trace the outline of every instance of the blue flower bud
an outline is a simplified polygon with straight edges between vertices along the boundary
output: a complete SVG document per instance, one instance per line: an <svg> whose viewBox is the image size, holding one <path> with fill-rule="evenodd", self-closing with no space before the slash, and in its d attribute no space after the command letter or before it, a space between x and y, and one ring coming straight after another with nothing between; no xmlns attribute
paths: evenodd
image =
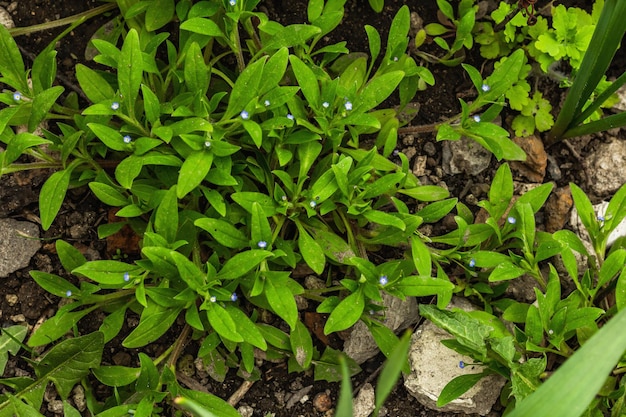
<svg viewBox="0 0 626 417"><path fill-rule="evenodd" d="M125 282L129 282L130 280L130 274L127 272L125 272L123 276L123 278Z"/></svg>
<svg viewBox="0 0 626 417"><path fill-rule="evenodd" d="M312 199L309 203L309 204L311 208L315 208L317 206L317 202L313 200Z"/></svg>
<svg viewBox="0 0 626 417"><path fill-rule="evenodd" d="M483 92L487 92L491 89L489 85L485 84L484 83L481 87L481 89Z"/></svg>
<svg viewBox="0 0 626 417"><path fill-rule="evenodd" d="M507 218L507 222L511 224L515 224L516 222L516 218L512 216L510 216Z"/></svg>
<svg viewBox="0 0 626 417"><path fill-rule="evenodd" d="M214 296L212 296L209 298L210 302L215 303L217 300L218 299Z"/></svg>
<svg viewBox="0 0 626 417"><path fill-rule="evenodd" d="M294 120L294 116L291 114L289 113L285 116L290 120Z"/></svg>
<svg viewBox="0 0 626 417"><path fill-rule="evenodd" d="M205 141L204 144L205 148L210 148L212 146L210 141Z"/></svg>
<svg viewBox="0 0 626 417"><path fill-rule="evenodd" d="M325 101L322 103L322 105L324 108L328 108L329 107L329 103Z"/></svg>
<svg viewBox="0 0 626 417"><path fill-rule="evenodd" d="M347 111L351 111L353 107L352 103L350 101L346 101L344 105L344 106Z"/></svg>
<svg viewBox="0 0 626 417"><path fill-rule="evenodd" d="M386 285L388 282L388 277L386 275L382 275L379 279L379 284L382 286Z"/></svg>
<svg viewBox="0 0 626 417"><path fill-rule="evenodd" d="M258 247L262 249L265 249L268 245L266 241L260 240L257 244Z"/></svg>
<svg viewBox="0 0 626 417"><path fill-rule="evenodd" d="M476 123L477 121L477 123L481 121L481 119L479 115L474 115L473 118Z"/></svg>
<svg viewBox="0 0 626 417"><path fill-rule="evenodd" d="M240 114L240 117L244 120L248 120L249 118L249 114L246 110L242 110Z"/></svg>
<svg viewBox="0 0 626 417"><path fill-rule="evenodd" d="M271 102L269 100L266 100L265 99L264 104L266 107L270 106Z"/></svg>
<svg viewBox="0 0 626 417"><path fill-rule="evenodd" d="M73 296L72 295L72 291L71 290L67 290L66 292L66 296L69 297Z"/></svg>
<svg viewBox="0 0 626 417"><path fill-rule="evenodd" d="M238 297L238 295L237 294L233 292L230 297L231 301L233 302L237 301Z"/></svg>
<svg viewBox="0 0 626 417"><path fill-rule="evenodd" d="M21 93L17 91L13 93L13 100L17 102L21 101L22 97Z"/></svg>
<svg viewBox="0 0 626 417"><path fill-rule="evenodd" d="M475 259L473 257L469 262L468 264L470 268L471 268L475 267L476 263Z"/></svg>
<svg viewBox="0 0 626 417"><path fill-rule="evenodd" d="M126 134L123 138L124 143L128 144L132 142L132 140L131 136L127 135Z"/></svg>
<svg viewBox="0 0 626 417"><path fill-rule="evenodd" d="M235 6L237 2L235 1L237 0L229 0L230 7L231 6Z"/></svg>
<svg viewBox="0 0 626 417"><path fill-rule="evenodd" d="M465 367L465 365L464 361L460 361L459 364L459 368L464 369Z"/></svg>
<svg viewBox="0 0 626 417"><path fill-rule="evenodd" d="M114 110L118 110L120 107L120 103L118 102L113 102L111 105L111 109Z"/></svg>
<svg viewBox="0 0 626 417"><path fill-rule="evenodd" d="M604 216L599 214L597 217L597 220L601 222L604 222L605 221L605 217Z"/></svg>

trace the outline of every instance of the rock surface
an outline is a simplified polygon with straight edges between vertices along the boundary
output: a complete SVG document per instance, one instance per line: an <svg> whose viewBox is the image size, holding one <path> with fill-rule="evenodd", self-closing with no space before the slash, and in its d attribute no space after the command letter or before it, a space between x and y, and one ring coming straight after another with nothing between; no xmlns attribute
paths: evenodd
<svg viewBox="0 0 626 417"><path fill-rule="evenodd" d="M365 383L357 395L353 400L353 410L352 417L367 417L374 411L375 407L375 391L373 387L370 383Z"/></svg>
<svg viewBox="0 0 626 417"><path fill-rule="evenodd" d="M0 277L5 277L14 272L29 265L30 260L41 247L41 243L39 240L39 228L35 224L28 222L17 221L13 219L0 219Z"/></svg>
<svg viewBox="0 0 626 417"><path fill-rule="evenodd" d="M383 303L386 308L383 323L394 332L400 331L405 329L417 322L419 316L417 304L415 297L409 297L404 301L383 293ZM344 345L344 352L358 363L360 364L376 355L380 351L371 333L365 324L360 321L354 325L350 334Z"/></svg>
<svg viewBox="0 0 626 417"><path fill-rule="evenodd" d="M413 334L409 354L409 360L411 368L411 373L405 376L404 384L408 392L426 407L439 411L462 412L467 414L476 413L484 416L489 413L506 381L502 377L494 375L483 378L472 388L455 400L440 408L436 406L437 399L447 383L455 377L472 373L479 373L483 370L478 366L465 366L462 370L459 366L460 362L469 363L474 361L470 358L460 354L444 346L440 341L452 338L447 332L438 328L431 321L427 321ZM468 311L474 308L466 301L455 297L448 308L458 307Z"/></svg>
<svg viewBox="0 0 626 417"><path fill-rule="evenodd" d="M613 138L610 142L603 144L592 154L584 161L584 169L591 189L597 196L605 196L619 189L622 185L626 183L626 169L624 169L626 162L626 141Z"/></svg>
<svg viewBox="0 0 626 417"><path fill-rule="evenodd" d="M448 174L461 174L476 175L488 168L491 160L492 154L484 148L474 141L463 136L460 140L454 141L443 141L443 170Z"/></svg>

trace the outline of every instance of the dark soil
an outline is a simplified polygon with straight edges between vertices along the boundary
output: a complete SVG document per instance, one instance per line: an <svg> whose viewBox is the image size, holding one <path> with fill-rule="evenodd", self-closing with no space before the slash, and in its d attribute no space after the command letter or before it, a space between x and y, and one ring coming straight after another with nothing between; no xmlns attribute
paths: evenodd
<svg viewBox="0 0 626 417"><path fill-rule="evenodd" d="M87 188L71 190L53 226L43 234L43 247L33 258L30 267L16 272L0 282L0 315L2 327L26 321L31 327L40 320L54 315L60 300L39 288L27 272L32 269L58 274L69 278L59 263L54 250L54 240L61 238L71 243L89 258L106 259L114 256L118 248L126 253L133 252L128 242L109 242L97 239L96 227L109 219L109 209L89 193ZM270 413L279 417L296 416L318 417L326 414L315 409L311 401L317 394L328 394L335 405L338 392L338 384L314 382L311 374L288 374L285 365L265 362L261 369L261 379L253 385L238 404L254 407L256 417ZM459 111L458 96L471 100L471 83L460 66L448 67L434 65L430 67L435 76L436 84L417 95L415 100L421 104L420 111L412 125L432 124ZM368 51L364 24L377 27L384 41L393 17L404 1L386 0L384 12L377 14L373 12L365 0L348 1L345 20L326 42L346 40L351 51ZM50 172L34 172L0 177L0 216L37 222L38 216L38 191ZM14 2L0 1L2 7L18 4L12 13L16 26L24 27L76 14L102 4L95 0L21 0ZM77 63L85 62L84 49L96 29L114 16L100 16L75 29L57 45L59 72L63 77L58 82L70 89L75 82L74 68ZM401 417L443 417L453 415L425 409L398 384L386 404L386 415ZM468 195L478 198L484 197L484 185L489 184L497 166L495 159L492 167L471 179L462 175L442 177L452 195L463 199ZM554 179L560 187L572 181L582 185L586 182L581 173L581 162L568 146L557 144L548 151L561 169L561 178L546 178L546 182ZM306 22L306 0L265 0L260 8L282 24ZM400 144L402 152L411 148L419 154L429 154L427 167L434 172L441 166L441 144L436 142L432 134L421 134ZM195 384L223 398L228 398L244 381L236 375L230 373L222 384L204 376L195 376ZM26 57L39 53L63 29L54 29L16 38ZM106 346L103 363L136 366L138 350L124 350L120 343L123 337L118 337ZM159 356L179 336L182 326L180 322L161 340L140 350L151 357ZM351 381L357 390L366 381L375 381L375 376L384 358L380 355L363 365L363 371ZM435 0L427 2L406 2L427 22L437 21ZM4 377L15 376L31 369L24 359L10 358ZM595 136L571 142L582 158L603 138ZM97 329L102 318L95 314L81 321L80 330L85 332ZM561 89L550 88L552 101L556 108L561 98ZM301 395L308 388L308 401L289 402L290 397ZM480 69L482 61L479 55L469 56L467 61ZM198 348L197 343L190 343L183 354L195 354ZM110 395L106 387L96 387L98 381L93 381L95 393ZM584 1L568 1L567 5L584 5ZM625 63L622 58L615 63L621 71ZM131 330L127 328L120 333L125 336ZM497 410L492 413L493 417L500 415ZM17 295L17 303L12 295Z"/></svg>

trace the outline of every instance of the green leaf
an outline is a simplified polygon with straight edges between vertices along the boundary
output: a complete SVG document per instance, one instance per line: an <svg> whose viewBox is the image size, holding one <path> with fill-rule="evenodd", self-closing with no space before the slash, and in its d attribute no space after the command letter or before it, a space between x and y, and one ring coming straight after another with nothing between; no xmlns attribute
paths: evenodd
<svg viewBox="0 0 626 417"><path fill-rule="evenodd" d="M48 381L52 381L55 385L57 391L62 399L68 398L75 384L79 382L82 378L88 375L90 369L99 366L104 345L102 332L94 332L87 335L65 340L55 346L38 361L34 366L38 380L32 385L38 385L42 384L47 385Z"/></svg>
<svg viewBox="0 0 626 417"><path fill-rule="evenodd" d="M27 92L29 89L26 80L26 73L23 60L21 54L17 45L13 38L4 25L0 25L0 73L3 78L3 82L15 89L22 92Z"/></svg>
<svg viewBox="0 0 626 417"><path fill-rule="evenodd" d="M574 183L570 183L570 187L575 206L582 223L590 236L597 236L599 231L595 219L595 214L591 202L584 192Z"/></svg>
<svg viewBox="0 0 626 417"><path fill-rule="evenodd" d="M376 387L375 404L376 405L374 415L377 415L377 411L380 410L388 396L389 396L396 385L403 369L407 363L407 356L411 341L411 332L405 332L388 357L383 367Z"/></svg>
<svg viewBox="0 0 626 417"><path fill-rule="evenodd" d="M222 307L219 304L210 302L205 304L207 308L207 315L209 322L213 328L219 335L228 340L235 342L243 342L244 338L237 332L237 327L231 315Z"/></svg>
<svg viewBox="0 0 626 417"><path fill-rule="evenodd" d="M259 203L254 202L252 206L251 223L251 237L254 246L260 242L263 241L270 245L272 241L272 231L267 217L263 211L262 207Z"/></svg>
<svg viewBox="0 0 626 417"><path fill-rule="evenodd" d="M180 170L178 179L177 192L177 197L181 199L200 185L208 173L213 163L213 154L205 149L192 152L185 160Z"/></svg>
<svg viewBox="0 0 626 417"><path fill-rule="evenodd" d="M458 202L458 198L452 198L443 200L431 203L426 206L417 212L416 215L422 219L424 223L433 223L437 222L447 215L454 208Z"/></svg>
<svg viewBox="0 0 626 417"><path fill-rule="evenodd" d="M28 122L28 129L31 133L36 129L45 118L48 112L53 106L60 95L64 92L64 88L60 86L55 86L43 91L35 96L32 103L32 110Z"/></svg>
<svg viewBox="0 0 626 417"><path fill-rule="evenodd" d="M156 232L158 233L170 243L174 242L178 233L179 223L179 217L177 191L177 187L175 184L166 192L161 202L156 210L154 218L154 227Z"/></svg>
<svg viewBox="0 0 626 417"><path fill-rule="evenodd" d="M81 88L89 100L93 103L98 103L114 99L115 92L106 80L96 71L82 64L76 64L76 77Z"/></svg>
<svg viewBox="0 0 626 417"><path fill-rule="evenodd" d="M335 417L353 417L353 399L351 379L351 375L345 355L340 357L341 370L341 374L340 378L341 382L340 395L338 401Z"/></svg>
<svg viewBox="0 0 626 417"><path fill-rule="evenodd" d="M135 103L137 98L143 75L143 60L139 40L139 36L136 30L132 27L128 32L125 38L122 47L118 65L118 84L121 97L125 104L129 115L133 116Z"/></svg>
<svg viewBox="0 0 626 417"><path fill-rule="evenodd" d="M479 373L475 374L469 374L457 376L449 382L446 385L441 392L437 400L437 407L442 407L459 397L470 389L481 379L486 375L483 373Z"/></svg>
<svg viewBox="0 0 626 417"><path fill-rule="evenodd" d="M135 329L126 337L122 343L123 346L130 349L144 346L155 341L165 333L172 325L182 310L182 307L176 307L170 308L161 306L149 300L147 307L142 311L139 323Z"/></svg>
<svg viewBox="0 0 626 417"><path fill-rule="evenodd" d="M271 256L273 256L272 252L263 250L251 250L237 253L225 263L217 274L216 279L235 279L243 276L253 269L257 267L259 263Z"/></svg>
<svg viewBox="0 0 626 417"><path fill-rule="evenodd" d="M128 151L132 149L131 145L124 143L122 134L118 131L110 127L101 124L95 123L87 123L87 125L96 136L109 148L116 151Z"/></svg>
<svg viewBox="0 0 626 417"><path fill-rule="evenodd" d="M136 381L140 373L140 368L135 368L123 366L115 366L101 366L93 370L94 375L102 384L112 387L120 387L128 385Z"/></svg>
<svg viewBox="0 0 626 417"><path fill-rule="evenodd" d="M119 286L125 285L124 275L127 273L131 275L138 275L143 269L135 265L113 260L97 260L95 261L90 261L72 270L72 274L79 274L101 284Z"/></svg>
<svg viewBox="0 0 626 417"><path fill-rule="evenodd" d="M209 218L202 218L195 221L194 225L206 231L221 245L235 249L242 249L248 246L249 242L244 233L237 229L230 223L224 220Z"/></svg>
<svg viewBox="0 0 626 417"><path fill-rule="evenodd" d="M400 71L392 71L376 77L375 77L366 84L355 100L353 114L356 114L371 110L377 106L390 96L404 77L404 72ZM350 115L343 121L347 124L349 123Z"/></svg>
<svg viewBox="0 0 626 417"><path fill-rule="evenodd" d="M430 250L418 236L414 235L411 238L412 258L419 275L426 277L431 277L431 272L432 266Z"/></svg>
<svg viewBox="0 0 626 417"><path fill-rule="evenodd" d="M196 42L192 42L186 53L184 68L184 75L185 83L189 91L195 94L205 95L209 85L209 72L203 56L202 51Z"/></svg>
<svg viewBox="0 0 626 417"><path fill-rule="evenodd" d="M70 244L60 239L55 242L56 251L63 266L66 271L71 271L85 263L86 259L80 251Z"/></svg>
<svg viewBox="0 0 626 417"><path fill-rule="evenodd" d="M28 332L27 326L15 325L8 327L2 329L0 337L0 375L4 373L5 367L8 360L8 355L10 354L15 357L21 348L21 343L25 338Z"/></svg>
<svg viewBox="0 0 626 417"><path fill-rule="evenodd" d="M304 260L307 264L315 273L320 274L324 271L326 261L324 253L319 243L313 239L301 224L297 220L296 224L298 228L298 246L301 254Z"/></svg>
<svg viewBox="0 0 626 417"><path fill-rule="evenodd" d="M159 100L155 93L146 85L142 84L141 89L144 102L144 111L147 119L150 124L154 125L159 118L161 113Z"/></svg>
<svg viewBox="0 0 626 417"><path fill-rule="evenodd" d="M294 55L290 55L289 58L293 71L303 94L310 106L314 107L319 106L320 96L320 91L317 78L314 72L310 69L308 65L303 62L297 57Z"/></svg>
<svg viewBox="0 0 626 417"><path fill-rule="evenodd" d="M115 188L107 184L98 182L89 182L89 187L99 200L106 204L110 206L119 207L125 206L129 204L129 198L125 196L121 193Z"/></svg>
<svg viewBox="0 0 626 417"><path fill-rule="evenodd" d="M18 133L13 139L11 139L6 148L6 151L0 154L3 157L0 161L5 168L7 166L16 160L29 148L45 144L50 144L51 142L47 140L28 132Z"/></svg>
<svg viewBox="0 0 626 417"><path fill-rule="evenodd" d="M504 262L496 266L489 276L489 281L494 282L514 279L521 276L526 272L525 269L519 267L514 264L510 261Z"/></svg>
<svg viewBox="0 0 626 417"><path fill-rule="evenodd" d="M436 295L443 295L453 290L454 288L454 284L447 280L437 278L433 278L429 276L407 276L394 286L406 296L413 296L420 297Z"/></svg>
<svg viewBox="0 0 626 417"><path fill-rule="evenodd" d="M222 120L227 120L244 110L252 110L245 108L251 100L258 96L258 90L264 69L266 58L262 58L247 66L238 77L231 93L227 109L223 115Z"/></svg>
<svg viewBox="0 0 626 417"><path fill-rule="evenodd" d="M54 316L44 322L31 336L28 341L28 345L34 347L48 344L58 339L67 333L72 327L76 325L78 321L95 309L95 306L88 309L77 311L67 312L65 311L59 312Z"/></svg>
<svg viewBox="0 0 626 417"><path fill-rule="evenodd" d="M223 33L217 24L212 20L206 18L198 17L194 17L183 22L180 27L181 29L207 36L214 37L224 37Z"/></svg>
<svg viewBox="0 0 626 417"><path fill-rule="evenodd" d="M611 319L563 364L558 368L556 372L533 393L517 404L515 408L508 416L513 417L540 416L563 417L581 417L588 406L605 383L608 376L623 354L626 349L626 334L622 330L626 325L626 311L622 310Z"/></svg>
<svg viewBox="0 0 626 417"><path fill-rule="evenodd" d="M30 274L37 283L40 286L48 292L59 297L67 297L67 291L71 291L72 294L80 295L80 290L75 286L65 279L57 275L34 270L29 272Z"/></svg>
<svg viewBox="0 0 626 417"><path fill-rule="evenodd" d="M293 329L292 329L290 337L291 348L296 361L301 368L306 369L309 367L313 358L313 343L310 332L306 326L298 319Z"/></svg>
<svg viewBox="0 0 626 417"><path fill-rule="evenodd" d="M389 30L385 58L389 59L394 54L401 54L405 53L408 42L408 34L410 27L410 10L408 6L404 5L398 11L395 15Z"/></svg>
<svg viewBox="0 0 626 417"><path fill-rule="evenodd" d="M42 187L40 192L39 203L40 216L43 230L48 230L50 227L60 209L65 197L69 184L72 170L69 166L67 169L53 173L46 181Z"/></svg>
<svg viewBox="0 0 626 417"><path fill-rule="evenodd" d="M259 329L246 314L237 307L228 303L225 308L228 313L235 322L237 333L243 337L244 341L264 351L267 350L267 344L263 335Z"/></svg>
<svg viewBox="0 0 626 417"><path fill-rule="evenodd" d="M218 397L212 394L194 390L189 390L181 389L182 394L200 404L204 409L214 413L217 417L240 417L240 414L230 404ZM199 416L202 417L208 417L206 416Z"/></svg>
<svg viewBox="0 0 626 417"><path fill-rule="evenodd" d="M422 185L413 188L405 189L399 189L398 192L404 194L417 200L427 202L432 201L436 201L444 199L449 197L449 191L441 187L432 185Z"/></svg>
<svg viewBox="0 0 626 417"><path fill-rule="evenodd" d="M357 291L349 295L336 306L328 318L324 328L324 334L328 335L331 333L347 329L356 323L362 315L365 304L364 295L361 287Z"/></svg>
<svg viewBox="0 0 626 417"><path fill-rule="evenodd" d="M206 283L206 274L195 264L182 254L176 251L172 250L170 254L180 274L180 278L186 283L189 288L196 292L200 292Z"/></svg>
<svg viewBox="0 0 626 417"><path fill-rule="evenodd" d="M174 0L153 0L150 6L147 8L145 16L145 27L147 31L155 31L163 27L173 19L175 11L175 7Z"/></svg>
<svg viewBox="0 0 626 417"><path fill-rule="evenodd" d="M375 61L379 54L381 49L381 40L380 36L378 32L374 27L369 25L365 25L364 27L367 34L370 54L372 61Z"/></svg>
<svg viewBox="0 0 626 417"><path fill-rule="evenodd" d="M276 314L282 318L290 327L293 331L298 321L298 311L293 294L286 285L285 283L275 282L270 274L265 281L264 291L268 302Z"/></svg>

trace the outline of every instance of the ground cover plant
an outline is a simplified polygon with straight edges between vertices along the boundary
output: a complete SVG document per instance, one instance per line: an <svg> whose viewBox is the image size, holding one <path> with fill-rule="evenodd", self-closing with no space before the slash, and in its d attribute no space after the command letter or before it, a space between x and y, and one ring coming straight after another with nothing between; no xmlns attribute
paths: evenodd
<svg viewBox="0 0 626 417"><path fill-rule="evenodd" d="M12 391L1 398L0 415L38 415L46 385L51 381L65 401L74 385L81 382L89 395L88 407L93 415L153 415L168 407L188 407L201 415L239 415L219 397L182 387L175 372L182 347L190 339L200 343L198 355L213 378L220 381L232 367L244 378L256 379L255 349L270 358L287 360L290 372L314 371L316 379L336 380L359 371L358 365L329 346L320 352L299 315L296 296L317 302L316 312L328 314L323 334L342 332L361 320L368 326L382 352L391 359L381 383L377 411L404 365L402 352L408 339L400 339L380 322L382 294L403 298L436 296L436 305L421 305L420 313L456 337L445 345L474 358L485 372L452 380L438 401L443 404L457 397L484 376L496 372L509 380L502 403L511 410L540 387L548 372L548 358L569 358L582 345L594 346L592 337L624 304L626 250L622 240L607 248L607 237L625 216L626 187L619 189L602 218L597 218L586 195L573 183L571 187L576 206L593 242L590 251L572 231L537 232L535 218L551 192L552 184L542 185L514 200L510 167L502 163L481 206L489 216L483 221L443 187L419 184L404 154L396 152L399 131L408 122L402 114L419 90L435 82L429 68L416 57L450 65L460 64L476 40L486 58L499 58L490 74L463 63L477 93L473 101L460 100L461 113L435 126L438 141L469 137L502 160L524 160L524 151L509 138L509 131L493 122L505 106L520 111L511 128L527 133L551 129L551 112L537 90L529 97L530 58L543 69L567 55L579 85L582 72L593 75L599 103L593 109L582 107L594 90L579 95L576 124L584 121L624 81L622 76L605 94L605 67L585 69L585 41L574 42L579 49L558 52L540 47L561 40L559 21L575 18L589 26L576 33L614 33L615 1L597 2L591 17L578 10L555 7L551 28L526 5L521 12L504 3L487 18L476 20L477 5L462 0L456 13L445 0L437 2L449 27L433 23L415 38L454 34L452 46L439 36L433 41L446 51L444 58L409 52L410 10L403 6L394 17L386 40L372 26L365 26L370 54L347 50L345 42L319 45L341 22L346 0L308 1L308 23L283 26L256 9L258 1L116 1L122 17L107 38L93 39L98 67L76 66L76 78L89 104L55 84L56 58L53 41L27 69L10 32L0 27L0 81L9 87L0 95L0 139L7 147L0 157L0 175L31 169L54 169L41 189L39 213L44 230L52 225L68 190L86 185L104 204L119 208L116 214L122 221L100 225L101 239L129 226L141 239L141 253L134 257L89 261L66 240L54 243L67 277L34 270L30 275L45 290L68 301L26 340L23 328L3 329L3 356L30 352L36 377L5 378L0 382ZM127 314L139 314L139 323L121 342L128 349L143 347L159 339L182 315L185 323L176 342L157 359L139 353L140 368L100 365L104 345L118 336ZM582 403L580 413L622 412L624 392L618 366L615 377L598 372L600 396L588 389L590 405ZM537 304L522 303L503 296L509 281L527 274L537 280ZM469 313L443 309L455 293L481 302L484 311ZM425 236L419 227L436 223L452 212L457 229L441 236ZM324 280L324 287L312 289L292 277L293 270L304 265ZM98 331L79 336L77 323L97 310L106 313ZM90 391L89 375L111 388L114 394L103 400ZM384 246L395 249L399 259L375 261L370 254ZM267 325L260 317L268 310L283 320L279 325ZM619 40L601 54L607 67ZM577 289L564 295L561 280L571 280ZM619 343L605 365L612 368L620 354ZM525 104L515 102L514 91L527 93ZM575 256L587 257L589 268L580 268ZM66 415L78 415L71 403L64 401ZM451 267L462 267L463 276L448 276ZM410 211L407 201L422 202L417 212ZM50 349L39 358L33 349L43 345ZM557 272L552 258L560 258L565 269ZM344 399L337 412L351 413ZM622 121L623 114L598 127ZM398 106L386 106L395 93ZM34 133L46 121L42 137ZM534 27L547 29L534 38ZM17 133L14 127L24 125L28 131ZM369 1L376 10L382 3Z"/></svg>

